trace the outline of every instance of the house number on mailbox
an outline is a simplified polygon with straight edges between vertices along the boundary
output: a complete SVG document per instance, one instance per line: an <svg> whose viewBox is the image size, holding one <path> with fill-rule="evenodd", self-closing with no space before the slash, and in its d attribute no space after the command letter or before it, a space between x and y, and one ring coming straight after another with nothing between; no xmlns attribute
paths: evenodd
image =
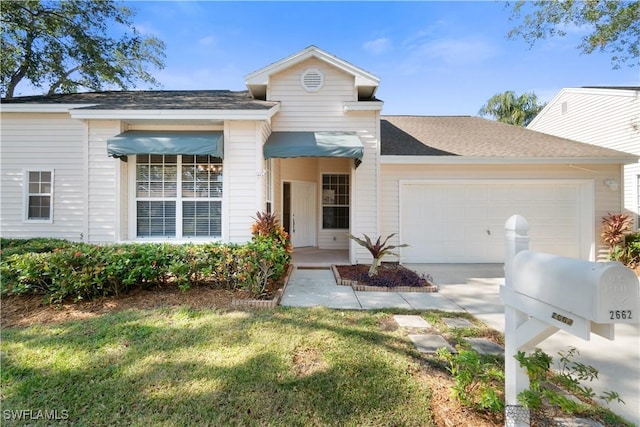
<svg viewBox="0 0 640 427"><path fill-rule="evenodd" d="M553 312L552 314L552 318L566 324L570 326L574 323L573 319L563 316L557 313Z"/></svg>
<svg viewBox="0 0 640 427"><path fill-rule="evenodd" d="M609 312L611 321L612 320L629 319L632 319L632 311L630 310L610 310Z"/></svg>

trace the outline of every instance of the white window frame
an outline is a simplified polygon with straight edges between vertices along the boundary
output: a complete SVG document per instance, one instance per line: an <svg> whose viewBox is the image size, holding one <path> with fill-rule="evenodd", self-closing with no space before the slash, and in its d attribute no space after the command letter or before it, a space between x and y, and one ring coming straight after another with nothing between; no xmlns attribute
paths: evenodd
<svg viewBox="0 0 640 427"><path fill-rule="evenodd" d="M352 179L350 174L345 172L323 172L321 175L320 186L321 196L320 207L321 213L320 218L322 231L331 231L350 230L351 226L351 204L352 196L351 192L352 184ZM347 216L349 223L347 228L325 228L324 223L324 209L325 205L323 197L324 189L324 180L325 176L346 176L348 180L348 187L346 195L350 201L347 205L337 204L326 204L327 207L347 207L349 210L349 215Z"/></svg>
<svg viewBox="0 0 640 427"><path fill-rule="evenodd" d="M23 169L23 222L30 223L40 223L49 224L53 223L54 213L53 209L54 205L54 188L55 178L54 169L32 168L28 169ZM34 195L43 196L49 196L49 218L45 219L39 218L29 218L29 200L30 196L36 196ZM30 179L30 172L47 172L51 174L51 191L48 193L30 193L29 189Z"/></svg>
<svg viewBox="0 0 640 427"><path fill-rule="evenodd" d="M224 237L225 193L224 180L224 161L222 158L222 174L223 178L222 197L216 197L202 198L182 196L182 175L183 155L177 155L177 179L176 183L177 189L176 197L171 197L137 198L137 191L136 179L137 169L137 156L131 155L128 162L132 165L128 171L129 195L128 210L129 226L128 235L130 240L147 242L171 240L177 242L183 241L187 242L198 241L222 241ZM176 222L175 226L176 232L176 236L145 236L139 237L137 234L137 202L139 199L153 201L174 201L176 204ZM220 236L183 236L183 201L219 201L221 204L220 218L221 224Z"/></svg>
<svg viewBox="0 0 640 427"><path fill-rule="evenodd" d="M637 214L635 219L635 223L636 229L640 231L640 174L636 174L636 200Z"/></svg>
<svg viewBox="0 0 640 427"><path fill-rule="evenodd" d="M265 173L264 177L265 191L265 208L269 213L273 213L274 209L273 208L273 159L270 158L265 160L264 169Z"/></svg>

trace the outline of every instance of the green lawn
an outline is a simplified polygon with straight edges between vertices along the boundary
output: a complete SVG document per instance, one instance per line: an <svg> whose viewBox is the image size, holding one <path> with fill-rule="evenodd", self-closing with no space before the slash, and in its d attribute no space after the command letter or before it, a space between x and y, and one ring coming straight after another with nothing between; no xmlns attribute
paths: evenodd
<svg viewBox="0 0 640 427"><path fill-rule="evenodd" d="M429 391L419 377L418 353L401 331L391 331L383 325L393 316L388 312L345 312L319 308L292 309L280 308L274 311L230 312L176 308L167 309L127 311L88 320L47 326L3 329L1 347L2 425L24 425L25 421L10 421L10 411L31 410L30 417L38 417L38 411L56 411L61 421L29 420L28 425L150 426L209 425L331 426L432 426L429 408Z"/></svg>

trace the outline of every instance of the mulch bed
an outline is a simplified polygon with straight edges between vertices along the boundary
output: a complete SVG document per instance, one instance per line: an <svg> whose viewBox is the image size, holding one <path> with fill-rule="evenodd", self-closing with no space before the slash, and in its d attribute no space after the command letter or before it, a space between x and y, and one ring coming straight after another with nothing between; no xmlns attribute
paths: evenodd
<svg viewBox="0 0 640 427"><path fill-rule="evenodd" d="M351 265L333 265L332 269L338 285L352 286L353 290L364 291L418 292L437 292L438 288L432 281L430 277L422 276L398 264L386 263L382 263L378 269L378 275L371 277L368 273L370 265L361 264Z"/></svg>

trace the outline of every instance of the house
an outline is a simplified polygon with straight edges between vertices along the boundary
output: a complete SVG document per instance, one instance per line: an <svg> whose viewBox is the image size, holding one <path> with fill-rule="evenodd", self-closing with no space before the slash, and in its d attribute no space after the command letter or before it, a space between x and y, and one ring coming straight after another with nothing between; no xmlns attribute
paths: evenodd
<svg viewBox="0 0 640 427"><path fill-rule="evenodd" d="M530 129L603 147L623 151L640 156L640 86L633 87L587 87L562 89L545 107L527 127ZM640 228L640 162L624 165L624 179L618 182L624 194L624 209L635 221L636 230Z"/></svg>
<svg viewBox="0 0 640 427"><path fill-rule="evenodd" d="M503 225L510 215L520 213L530 221L531 248L586 259L601 258L600 217L621 207L621 194L604 184L607 180L621 180L621 165L637 161L637 156L474 117L381 116L383 102L375 98L380 78L316 47L312 46L245 76L247 91L128 91L21 97L1 101L1 236L6 237L53 237L92 242L149 241L247 241L257 211L275 211L291 236L294 247L347 250L351 262L370 262L369 253L348 238L347 233L374 236L398 233L392 241L410 244L400 252L402 262L503 262Z"/></svg>

